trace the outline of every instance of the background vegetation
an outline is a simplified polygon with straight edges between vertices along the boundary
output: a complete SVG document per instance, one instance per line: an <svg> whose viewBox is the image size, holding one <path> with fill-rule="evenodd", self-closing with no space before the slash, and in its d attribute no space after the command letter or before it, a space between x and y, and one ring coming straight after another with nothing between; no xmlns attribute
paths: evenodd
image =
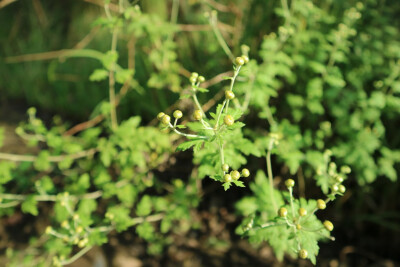
<svg viewBox="0 0 400 267"><path fill-rule="evenodd" d="M119 246L137 246L145 249L135 255L144 265L179 266L194 257L198 266L240 266L271 265L281 260L289 264L312 264L296 260L297 252L291 235L268 229L243 231L251 220L256 226L275 219L277 210L270 196L280 203L289 198L284 182L288 178L295 179L294 195L298 205L313 208L313 200L329 196L338 174L343 175L345 192L315 217L315 225L329 218L335 227L332 233L337 241L315 245L320 236L311 237L309 252L322 264L339 264L345 266L387 266L399 264L398 248L400 244L399 206L400 118L400 5L397 0L337 1L282 0L278 1L147 0L143 1L3 1L0 5L0 83L2 120L9 123L0 133L0 207L3 262L13 266L38 266L66 265L93 248L100 245L111 265ZM241 115L234 118L247 125L228 132L222 137L225 145L225 160L234 169L249 168L250 178L242 178L244 188L234 186L225 192L216 174L222 169L213 146L174 152L186 139L159 128L156 116L161 111L171 115L176 108L183 111L182 121L192 132L201 131L195 124L188 124L196 107L191 101L191 73L196 72L205 77L198 98L204 112L216 112L232 77L235 57L248 54L250 61L243 66L234 85L237 102L231 103ZM19 124L15 131L25 142L11 147L11 125ZM269 191L268 159L272 159L273 191ZM351 168L351 174L344 173L343 165ZM178 250L186 252L180 257L174 257ZM274 253L265 255L270 245ZM247 241L254 245L246 251Z"/></svg>

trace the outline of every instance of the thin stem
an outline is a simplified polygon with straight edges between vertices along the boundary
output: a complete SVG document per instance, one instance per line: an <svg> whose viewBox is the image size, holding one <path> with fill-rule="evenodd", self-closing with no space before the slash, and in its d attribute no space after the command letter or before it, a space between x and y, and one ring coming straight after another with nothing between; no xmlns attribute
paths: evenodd
<svg viewBox="0 0 400 267"><path fill-rule="evenodd" d="M174 127L171 123L169 123L169 127L176 133L183 136L191 138L195 138L206 139L208 138L205 136L196 135L192 134L188 134L181 132Z"/></svg>
<svg viewBox="0 0 400 267"><path fill-rule="evenodd" d="M225 162L224 159L224 150L222 142L220 142L219 145L220 154L221 164L221 169ZM225 171L223 171L223 175L225 175Z"/></svg>
<svg viewBox="0 0 400 267"><path fill-rule="evenodd" d="M292 214L293 219L295 216L295 214L293 202L293 188L291 187L289 187L290 199L290 203Z"/></svg>
<svg viewBox="0 0 400 267"><path fill-rule="evenodd" d="M79 196L71 195L70 194L69 199L73 200L90 199L96 199L102 196L102 191L96 191L94 192L89 193ZM56 195L36 195L32 197L35 199L33 200L47 202L45 201L54 202L60 200L60 198ZM23 201L29 196L14 194L0 194L0 198L10 200L14 200Z"/></svg>
<svg viewBox="0 0 400 267"><path fill-rule="evenodd" d="M251 81L248 90L246 90L245 99L242 106L242 111L248 110L246 109L248 108L251 98L251 93L254 86L255 78L255 76L251 76L250 81Z"/></svg>
<svg viewBox="0 0 400 267"><path fill-rule="evenodd" d="M214 127L215 132L216 131L219 124L219 121L223 110L227 102L227 100L224 100L222 107L218 115L216 123Z"/></svg>
<svg viewBox="0 0 400 267"><path fill-rule="evenodd" d="M12 201L7 203L0 203L0 208L8 208L16 206L20 204L22 202L18 200L14 200L16 201Z"/></svg>
<svg viewBox="0 0 400 267"><path fill-rule="evenodd" d="M160 214L156 214L145 217L140 217L132 218L130 225L131 226L145 222L153 222L158 221L164 218L165 214L163 213L158 213Z"/></svg>
<svg viewBox="0 0 400 267"><path fill-rule="evenodd" d="M197 109L201 111L203 116L206 117L206 115L203 110L202 107L199 102L194 88L193 89L192 87L193 91L192 97L197 107Z"/></svg>
<svg viewBox="0 0 400 267"><path fill-rule="evenodd" d="M113 130L114 130L118 127L117 122L116 107L115 96L115 62L113 62L110 68L109 73L109 99L111 107L111 113L110 111L111 119L111 125ZM112 54L116 53L118 30L117 26L115 26L112 35L112 41L111 50Z"/></svg>
<svg viewBox="0 0 400 267"><path fill-rule="evenodd" d="M217 26L217 17L216 12L211 12L210 19L210 24L216 37L218 42L226 54L232 61L234 60L234 56L229 48L222 35Z"/></svg>
<svg viewBox="0 0 400 267"><path fill-rule="evenodd" d="M61 265L67 265L72 263L81 257L85 254L90 250L91 250L93 246L88 246L84 248L77 253L72 257L69 259L62 261L61 260Z"/></svg>
<svg viewBox="0 0 400 267"><path fill-rule="evenodd" d="M273 178L271 162L271 151L273 146L274 140L273 138L272 138L269 144L268 150L266 158L267 167L268 177L270 185L270 190L271 200L275 211L276 209L277 211L277 205L274 196L274 191Z"/></svg>
<svg viewBox="0 0 400 267"><path fill-rule="evenodd" d="M63 155L51 156L48 157L48 161L53 162L60 162L66 159L70 159L73 160L94 155L98 150L93 148L88 150L83 151L72 154ZM37 160L38 156L30 155L23 155L4 153L0 153L0 159L17 162L33 162Z"/></svg>
<svg viewBox="0 0 400 267"><path fill-rule="evenodd" d="M177 22L179 7L179 0L173 0L171 12L171 18L170 20L171 24L176 24Z"/></svg>
<svg viewBox="0 0 400 267"><path fill-rule="evenodd" d="M235 70L232 78L231 79L230 87L229 90L232 91L233 91L233 87L236 79L240 71L241 67L240 65L238 66L237 66ZM229 104L230 100L228 99L227 101L225 113L229 112L228 111Z"/></svg>
<svg viewBox="0 0 400 267"><path fill-rule="evenodd" d="M290 12L287 0L281 0L282 8L284 9L285 17L285 25L287 26L289 24L290 20Z"/></svg>

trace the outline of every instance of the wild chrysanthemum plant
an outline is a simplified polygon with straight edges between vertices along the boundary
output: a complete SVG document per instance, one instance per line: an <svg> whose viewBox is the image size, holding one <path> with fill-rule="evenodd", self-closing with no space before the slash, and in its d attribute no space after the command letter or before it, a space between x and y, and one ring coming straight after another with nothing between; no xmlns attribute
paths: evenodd
<svg viewBox="0 0 400 267"><path fill-rule="evenodd" d="M217 181L221 182L226 191L233 184L240 187L245 187L240 177L248 177L250 174L249 170L245 168L240 171L236 169L245 162L245 158L241 154L249 155L252 143L243 136L241 129L245 124L237 120L244 114L238 99L236 99L234 91L234 85L242 66L249 62L249 58L245 55L235 58L233 69L233 75L225 78L230 81L230 87L224 92L225 98L222 103L217 106L215 113L211 112L207 115L197 97L197 93L207 92L207 89L200 87L201 83L205 81L204 77L195 72L191 74L189 79L191 87L190 94L183 96L192 98L195 109L192 115L194 121L186 123L186 125L178 124L179 120L183 118L183 113L179 110L174 111L172 121L170 115L160 112L157 117L165 129L170 129L174 132L187 138L188 140L177 147L177 151L183 151L193 147L195 154L195 161L200 162L199 175L201 177L208 176ZM192 133L183 133L184 128L188 128Z"/></svg>

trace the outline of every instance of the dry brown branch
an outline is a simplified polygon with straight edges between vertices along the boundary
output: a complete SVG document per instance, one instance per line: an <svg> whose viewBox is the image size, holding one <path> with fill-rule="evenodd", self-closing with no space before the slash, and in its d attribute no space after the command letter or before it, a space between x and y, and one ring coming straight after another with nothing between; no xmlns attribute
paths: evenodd
<svg viewBox="0 0 400 267"><path fill-rule="evenodd" d="M48 19L45 12L43 7L40 1L41 0L33 0L32 3L40 25L44 28L48 25Z"/></svg>
<svg viewBox="0 0 400 267"><path fill-rule="evenodd" d="M13 56L5 58L5 62L8 63L16 63L30 61L37 61L48 60L61 57L66 56L70 53L70 49L61 49L63 50L54 51L39 53L21 55L17 56Z"/></svg>
<svg viewBox="0 0 400 267"><path fill-rule="evenodd" d="M89 33L72 48L77 49L82 49L88 45L93 39L98 32L100 28L100 26L95 26L97 27L93 27Z"/></svg>
<svg viewBox="0 0 400 267"><path fill-rule="evenodd" d="M17 1L18 0L3 0L1 1L0 2L0 9L1 9L10 4Z"/></svg>
<svg viewBox="0 0 400 267"><path fill-rule="evenodd" d="M101 7L104 7L104 1L102 0L83 0L86 2L97 5ZM119 9L118 5L111 3L109 4L109 8L111 11L118 12L119 10Z"/></svg>

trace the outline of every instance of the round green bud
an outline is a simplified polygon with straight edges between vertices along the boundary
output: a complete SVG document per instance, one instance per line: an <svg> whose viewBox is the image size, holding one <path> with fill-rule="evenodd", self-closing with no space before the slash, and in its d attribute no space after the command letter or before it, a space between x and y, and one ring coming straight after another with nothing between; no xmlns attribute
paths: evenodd
<svg viewBox="0 0 400 267"><path fill-rule="evenodd" d="M285 184L287 188L291 188L294 187L295 183L293 179L287 179L285 182Z"/></svg>
<svg viewBox="0 0 400 267"><path fill-rule="evenodd" d="M199 76L199 74L197 72L192 72L191 77L194 77L196 80Z"/></svg>
<svg viewBox="0 0 400 267"><path fill-rule="evenodd" d="M301 259L306 259L308 255L308 254L307 250L303 249L301 249L298 254Z"/></svg>
<svg viewBox="0 0 400 267"><path fill-rule="evenodd" d="M244 62L244 63L248 63L249 61L249 57L245 55L240 56L243 58Z"/></svg>
<svg viewBox="0 0 400 267"><path fill-rule="evenodd" d="M278 215L281 217L286 217L288 213L287 209L285 207L281 207L278 211Z"/></svg>
<svg viewBox="0 0 400 267"><path fill-rule="evenodd" d="M224 117L224 121L225 125L230 126L234 124L234 119L231 115L227 115Z"/></svg>
<svg viewBox="0 0 400 267"><path fill-rule="evenodd" d="M235 98L235 94L230 90L226 90L228 91L225 91L225 95L226 99L231 100Z"/></svg>
<svg viewBox="0 0 400 267"><path fill-rule="evenodd" d="M192 76L189 78L189 80L191 84L195 84L197 82L197 78Z"/></svg>
<svg viewBox="0 0 400 267"><path fill-rule="evenodd" d="M161 120L163 116L164 118L165 114L164 112L160 112L159 114L158 112L157 119L160 120Z"/></svg>
<svg viewBox="0 0 400 267"><path fill-rule="evenodd" d="M336 184L334 184L331 188L332 192L335 193L339 191L339 186Z"/></svg>
<svg viewBox="0 0 400 267"><path fill-rule="evenodd" d="M326 204L324 200L320 199L318 199L317 202L317 208L321 210L325 209L326 208Z"/></svg>
<svg viewBox="0 0 400 267"><path fill-rule="evenodd" d="M175 110L173 114L174 118L178 119L182 118L183 115L181 111L179 110Z"/></svg>
<svg viewBox="0 0 400 267"><path fill-rule="evenodd" d="M298 213L298 214L302 217L307 215L307 210L303 208L299 208Z"/></svg>
<svg viewBox="0 0 400 267"><path fill-rule="evenodd" d="M241 66L245 64L245 59L244 61L243 57L236 57L235 62L235 63L237 66Z"/></svg>
<svg viewBox="0 0 400 267"><path fill-rule="evenodd" d="M166 125L170 125L169 124L171 120L171 119L169 115L164 115L162 118L161 123L162 121L162 124Z"/></svg>
<svg viewBox="0 0 400 267"><path fill-rule="evenodd" d="M335 179L338 183L342 183L344 180L342 176L341 175L337 175L335 178Z"/></svg>
<svg viewBox="0 0 400 267"><path fill-rule="evenodd" d="M229 170L229 165L225 163L225 164L222 165L222 169L224 172L228 172Z"/></svg>
<svg viewBox="0 0 400 267"><path fill-rule="evenodd" d="M227 182L231 182L232 180L232 178L230 174L225 174L224 177L224 181Z"/></svg>
<svg viewBox="0 0 400 267"><path fill-rule="evenodd" d="M332 231L334 227L332 223L333 222L328 221L330 220L325 220L323 224L326 230L331 231Z"/></svg>
<svg viewBox="0 0 400 267"><path fill-rule="evenodd" d="M338 191L343 194L344 194L346 190L345 186L341 185L338 186Z"/></svg>
<svg viewBox="0 0 400 267"><path fill-rule="evenodd" d="M246 168L242 169L242 173L241 171L243 177L247 178L248 176L249 178L250 173L248 169Z"/></svg>
<svg viewBox="0 0 400 267"><path fill-rule="evenodd" d="M239 179L241 175L240 174L237 170L234 170L233 172L232 170L230 174L233 180L238 180Z"/></svg>
<svg viewBox="0 0 400 267"><path fill-rule="evenodd" d="M203 76L199 76L198 79L199 82L201 83L205 81L205 77Z"/></svg>
<svg viewBox="0 0 400 267"><path fill-rule="evenodd" d="M196 120L201 120L203 115L203 114L201 110L195 110L195 112L193 114L193 118Z"/></svg>
<svg viewBox="0 0 400 267"><path fill-rule="evenodd" d="M351 173L351 168L348 166L346 165L341 167L341 172L347 174Z"/></svg>

